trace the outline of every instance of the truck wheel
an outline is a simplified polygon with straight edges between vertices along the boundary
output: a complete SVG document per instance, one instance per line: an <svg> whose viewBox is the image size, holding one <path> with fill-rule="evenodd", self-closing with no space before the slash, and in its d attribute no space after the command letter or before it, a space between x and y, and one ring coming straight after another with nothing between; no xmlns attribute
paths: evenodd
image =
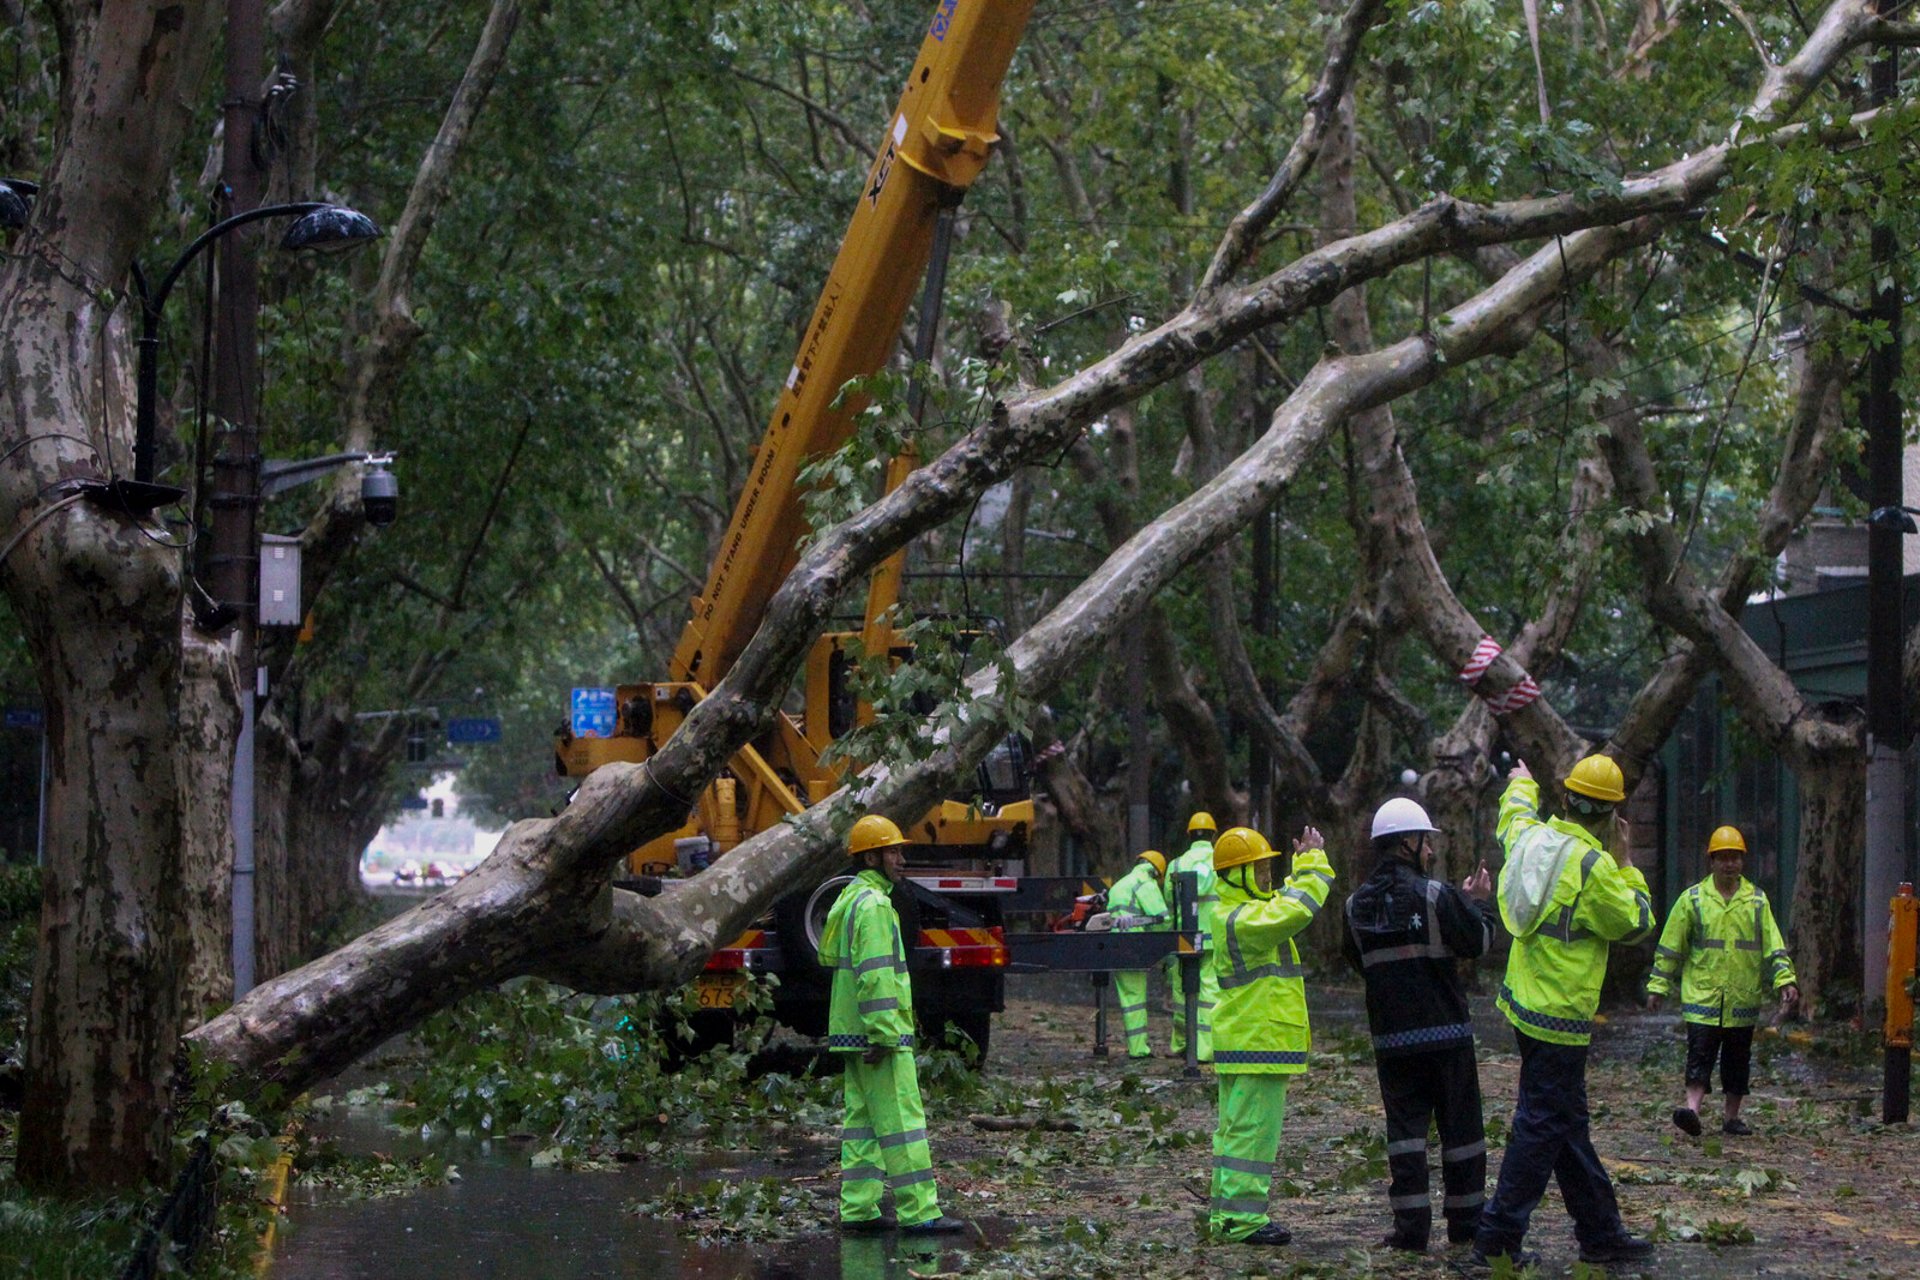
<svg viewBox="0 0 1920 1280"><path fill-rule="evenodd" d="M818 947L827 917L840 892L853 877L842 875L829 878L811 892L790 894L776 903L774 915L782 953L790 973L818 974L822 972L818 962Z"/></svg>

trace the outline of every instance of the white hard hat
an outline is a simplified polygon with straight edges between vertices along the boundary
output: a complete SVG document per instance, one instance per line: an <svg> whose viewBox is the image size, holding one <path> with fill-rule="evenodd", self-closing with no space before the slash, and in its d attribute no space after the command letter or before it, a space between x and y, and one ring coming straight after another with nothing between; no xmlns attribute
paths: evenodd
<svg viewBox="0 0 1920 1280"><path fill-rule="evenodd" d="M1382 804L1373 818L1371 834L1374 839L1408 833L1429 833L1438 831L1421 805L1410 798L1395 797Z"/></svg>

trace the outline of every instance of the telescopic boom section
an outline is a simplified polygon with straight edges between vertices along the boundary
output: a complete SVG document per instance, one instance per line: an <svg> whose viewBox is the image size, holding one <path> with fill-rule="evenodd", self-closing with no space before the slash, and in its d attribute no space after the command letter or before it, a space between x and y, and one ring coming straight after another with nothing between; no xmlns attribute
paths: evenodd
<svg viewBox="0 0 1920 1280"><path fill-rule="evenodd" d="M729 671L757 627L771 596L796 562L804 525L795 476L805 461L842 447L865 400L853 395L834 408L843 385L884 367L927 264L938 210L957 202L980 172L995 141L999 90L1032 9L1033 0L941 0L807 329L710 572L672 659L672 679L712 687Z"/></svg>

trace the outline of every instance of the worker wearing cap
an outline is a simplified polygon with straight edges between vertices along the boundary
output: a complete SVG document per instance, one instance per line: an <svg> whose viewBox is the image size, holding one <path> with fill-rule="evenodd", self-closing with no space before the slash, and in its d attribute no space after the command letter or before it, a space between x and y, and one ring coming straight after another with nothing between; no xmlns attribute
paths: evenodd
<svg viewBox="0 0 1920 1280"><path fill-rule="evenodd" d="M1302 968L1293 938L1313 922L1335 880L1318 831L1309 826L1295 842L1292 874L1277 884L1276 853L1259 832L1241 826L1222 833L1213 849L1217 891L1215 948L1211 958L1220 991L1214 1019L1214 1061L1218 1082L1218 1123L1214 1138L1209 1227L1214 1238L1260 1245L1285 1245L1292 1233L1268 1217L1271 1177L1283 1126L1288 1076L1306 1071L1310 1037Z"/></svg>
<svg viewBox="0 0 1920 1280"><path fill-rule="evenodd" d="M1213 1058L1211 1018L1218 999L1217 981L1208 958L1212 949L1211 914L1217 898L1213 858L1216 823L1211 814L1201 810L1191 816L1187 825L1189 847L1168 865L1167 896L1170 903L1175 895L1175 875L1194 873L1196 948L1199 953L1200 984L1195 1015L1196 1034L1195 1053L1197 1062L1210 1062ZM1186 1049L1186 1021L1180 956L1170 958L1169 975L1175 999L1169 1048L1174 1057L1183 1055Z"/></svg>
<svg viewBox="0 0 1920 1280"><path fill-rule="evenodd" d="M853 824L847 850L860 869L833 903L819 942L819 962L832 972L828 1048L842 1058L845 1116L841 1148L841 1227L850 1232L879 1231L894 1225L880 1214L884 1188L893 1189L900 1230L911 1235L958 1231L965 1223L940 1213L915 1065L912 995L899 919L891 901L891 890L902 874L905 838L892 820L870 814Z"/></svg>
<svg viewBox="0 0 1920 1280"><path fill-rule="evenodd" d="M1450 1243L1472 1241L1484 1201L1486 1147L1472 1023L1458 960L1479 958L1491 948L1497 915L1489 904L1492 878L1484 861L1459 889L1431 876L1436 828L1423 807L1411 798L1395 797L1378 807L1370 828L1376 868L1345 903L1342 948L1349 963L1362 974L1386 1126L1393 1227L1383 1244L1416 1253L1427 1250L1432 1221L1428 1160L1428 1129L1437 1122L1442 1157L1443 1209Z"/></svg>
<svg viewBox="0 0 1920 1280"><path fill-rule="evenodd" d="M1141 852L1132 869L1107 891L1107 909L1115 932L1142 932L1167 928L1170 919L1162 885L1168 860L1157 850ZM1148 1032L1148 970L1114 972L1114 986L1127 1038L1129 1059L1144 1059L1152 1056Z"/></svg>
<svg viewBox="0 0 1920 1280"><path fill-rule="evenodd" d="M1778 993L1783 1012L1792 1009L1799 996L1794 969L1765 893L1741 875L1747 846L1740 830L1725 825L1712 832L1708 845L1710 876L1683 892L1672 908L1659 941L1647 988L1649 1008L1658 1010L1678 979L1687 1034L1684 1105L1672 1112L1673 1123L1691 1136L1702 1133L1699 1111L1718 1058L1724 1104L1722 1133L1745 1136L1753 1131L1739 1116L1749 1085L1752 1040L1766 992Z"/></svg>
<svg viewBox="0 0 1920 1280"><path fill-rule="evenodd" d="M1521 1059L1518 1095L1496 1191L1481 1216L1472 1259L1481 1266L1504 1254L1518 1267L1535 1259L1520 1249L1531 1217L1550 1180L1556 1180L1574 1225L1581 1261L1602 1266L1647 1258L1654 1246L1626 1232L1612 1186L1590 1139L1585 1076L1587 1054L1611 942L1637 942L1653 932L1652 904L1616 817L1616 806L1626 798L1622 773L1613 759L1595 754L1579 760L1565 779L1567 814L1550 820L1541 817L1538 786L1524 762L1513 769L1501 802L1496 829L1507 854L1498 889L1499 914L1514 939L1497 1002L1514 1029Z"/></svg>

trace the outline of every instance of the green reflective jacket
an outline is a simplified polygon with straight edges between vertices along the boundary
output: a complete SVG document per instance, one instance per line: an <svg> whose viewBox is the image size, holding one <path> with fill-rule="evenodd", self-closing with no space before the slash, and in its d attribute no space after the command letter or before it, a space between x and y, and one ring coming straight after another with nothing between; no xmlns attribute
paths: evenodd
<svg viewBox="0 0 1920 1280"><path fill-rule="evenodd" d="M1112 915L1114 931L1125 932L1164 929L1170 924L1166 899L1149 863L1136 861L1135 866L1109 889L1107 895L1107 911Z"/></svg>
<svg viewBox="0 0 1920 1280"><path fill-rule="evenodd" d="M879 870L864 869L842 890L829 912L819 947L819 963L833 972L828 1025L830 1052L860 1052L876 1047L910 1051L915 1040L912 992L898 916L891 902L891 884Z"/></svg>
<svg viewBox="0 0 1920 1280"><path fill-rule="evenodd" d="M1684 891L1673 905L1659 941L1647 989L1651 994L1668 995L1677 976L1681 986L1681 1010L1684 1021L1708 1025L1751 1026L1757 1023L1766 994L1797 982L1793 967L1765 893L1743 877L1730 899L1722 897L1710 877Z"/></svg>
<svg viewBox="0 0 1920 1280"><path fill-rule="evenodd" d="M1169 864L1166 897L1170 905L1175 895L1173 876L1179 873L1196 872L1198 950L1204 952L1212 950L1213 909L1217 899L1216 875L1213 866L1213 845L1209 841L1197 840Z"/></svg>
<svg viewBox="0 0 1920 1280"><path fill-rule="evenodd" d="M1310 1034L1302 967L1292 938L1307 927L1324 904L1335 877L1324 850L1310 849L1294 854L1292 872L1276 892L1264 897L1240 884L1252 882L1238 867L1217 878L1216 943L1210 962L1220 990L1211 1018L1216 1073L1295 1074L1306 1071Z"/></svg>
<svg viewBox="0 0 1920 1280"><path fill-rule="evenodd" d="M1515 778L1502 796L1497 832L1507 853L1497 893L1502 919L1514 939L1497 1003L1513 1025L1535 1039L1570 1045L1589 1044L1607 961L1609 941L1638 942L1652 933L1654 919L1644 877L1636 867L1621 867L1586 829L1564 819L1542 820L1539 815L1539 789L1531 778Z"/></svg>

